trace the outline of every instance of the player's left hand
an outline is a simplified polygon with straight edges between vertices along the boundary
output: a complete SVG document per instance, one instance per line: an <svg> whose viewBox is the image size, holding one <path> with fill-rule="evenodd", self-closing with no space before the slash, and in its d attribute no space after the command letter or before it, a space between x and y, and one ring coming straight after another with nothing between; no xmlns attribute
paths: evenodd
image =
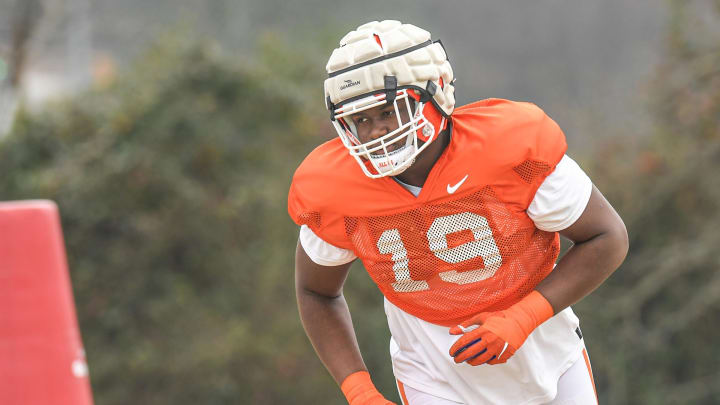
<svg viewBox="0 0 720 405"><path fill-rule="evenodd" d="M474 367L485 363L492 364L497 364L506 362L522 344L527 337L525 333L515 320L506 318L502 312L491 312L489 313L481 313L457 326L450 329L450 334L457 335L462 335L450 349L450 353L456 363L466 362Z"/></svg>
<svg viewBox="0 0 720 405"><path fill-rule="evenodd" d="M483 312L450 329L450 335L462 335L451 347L449 353L456 363L466 362L471 365L476 366L486 363L491 364L498 364L505 363L520 347L535 328L553 315L553 308L540 293L534 291L526 297L506 310L494 312Z"/></svg>

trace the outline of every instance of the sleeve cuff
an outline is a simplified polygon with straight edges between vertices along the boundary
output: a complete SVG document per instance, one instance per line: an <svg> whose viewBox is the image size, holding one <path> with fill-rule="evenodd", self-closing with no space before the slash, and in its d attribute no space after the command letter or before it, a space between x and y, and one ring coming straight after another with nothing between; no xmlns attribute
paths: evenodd
<svg viewBox="0 0 720 405"><path fill-rule="evenodd" d="M592 189L592 183L590 179L578 165L569 156L564 156L551 174L547 176L537 191L527 211L528 216L532 219L538 229L550 232L556 232L567 228L577 221L582 214L589 200Z"/></svg>
<svg viewBox="0 0 720 405"><path fill-rule="evenodd" d="M540 229L550 232L557 232L567 228L574 224L584 211L589 200L592 190L592 183L588 177L588 181L583 182L582 188L578 191L579 196L576 203L571 209L570 213L562 222L554 223L550 226L544 226L543 228L537 227Z"/></svg>
<svg viewBox="0 0 720 405"><path fill-rule="evenodd" d="M356 259L358 257L350 250L337 247L326 242L318 236L306 225L302 225L300 229L300 233L299 237L301 245L310 259L317 264L324 266L337 266L348 263Z"/></svg>

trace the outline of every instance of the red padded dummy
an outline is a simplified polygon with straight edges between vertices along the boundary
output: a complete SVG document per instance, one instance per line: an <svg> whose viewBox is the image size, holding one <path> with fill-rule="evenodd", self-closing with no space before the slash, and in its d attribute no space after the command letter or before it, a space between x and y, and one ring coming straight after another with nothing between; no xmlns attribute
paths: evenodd
<svg viewBox="0 0 720 405"><path fill-rule="evenodd" d="M62 405L92 405L92 399L85 356L78 328L57 205L50 201L19 201L15 202L0 202L0 404L15 405L57 404Z"/></svg>

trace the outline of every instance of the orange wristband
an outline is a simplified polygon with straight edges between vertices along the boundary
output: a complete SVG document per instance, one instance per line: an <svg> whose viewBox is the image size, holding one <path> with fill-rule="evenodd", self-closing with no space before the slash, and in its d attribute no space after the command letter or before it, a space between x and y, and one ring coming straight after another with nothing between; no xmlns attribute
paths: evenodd
<svg viewBox="0 0 720 405"><path fill-rule="evenodd" d="M515 319L522 321L523 327L529 333L541 324L554 315L554 310L551 305L543 295L536 290L533 291L514 305L507 309L506 312L513 313Z"/></svg>
<svg viewBox="0 0 720 405"><path fill-rule="evenodd" d="M374 403L391 403L386 401L373 384L369 374L367 371L358 371L345 378L341 385L341 389L347 399L349 404L353 405L357 404Z"/></svg>

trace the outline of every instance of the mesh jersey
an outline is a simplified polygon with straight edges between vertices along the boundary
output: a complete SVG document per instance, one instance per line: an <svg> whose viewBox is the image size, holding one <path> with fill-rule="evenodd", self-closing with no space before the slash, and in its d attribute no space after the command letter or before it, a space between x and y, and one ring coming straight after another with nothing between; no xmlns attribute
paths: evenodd
<svg viewBox="0 0 720 405"><path fill-rule="evenodd" d="M539 186L564 155L566 148L565 138L558 125L534 105L497 99L488 99L458 108L453 112L451 141L431 171L417 199L390 178L371 179L365 176L338 139L327 142L314 150L296 171L289 193L288 208L290 215L297 224L306 224L322 239L336 246L353 250L387 299L403 310L428 322L446 326L455 325L476 313L507 308L529 293L551 271L559 251L558 234L538 230L525 212Z"/></svg>

